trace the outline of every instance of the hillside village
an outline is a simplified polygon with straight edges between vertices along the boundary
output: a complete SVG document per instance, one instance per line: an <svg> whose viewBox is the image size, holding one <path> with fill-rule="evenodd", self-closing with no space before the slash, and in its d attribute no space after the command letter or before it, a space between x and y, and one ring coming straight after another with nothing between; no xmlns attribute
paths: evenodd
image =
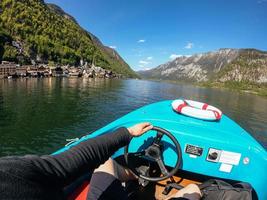
<svg viewBox="0 0 267 200"><path fill-rule="evenodd" d="M7 78L9 79L14 78L41 77L74 77L97 78L121 78L124 76L123 75L115 73L110 70L103 69L102 67L98 67L93 64L94 65L83 64L78 67L67 65L62 66L58 65L54 66L50 66L46 64L42 64L26 65L20 66L20 65L13 62L2 61L0 65L0 78Z"/></svg>

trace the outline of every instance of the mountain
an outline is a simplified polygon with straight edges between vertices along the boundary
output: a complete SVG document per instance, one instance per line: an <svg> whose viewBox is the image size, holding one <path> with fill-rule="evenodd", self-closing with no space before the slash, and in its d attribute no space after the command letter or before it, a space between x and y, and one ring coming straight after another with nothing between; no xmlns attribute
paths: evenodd
<svg viewBox="0 0 267 200"><path fill-rule="evenodd" d="M63 10L62 8L55 4L49 3L45 4L53 11L58 14L68 19L73 21L74 23L78 24L78 23L75 18L70 15Z"/></svg>
<svg viewBox="0 0 267 200"><path fill-rule="evenodd" d="M5 60L18 62L22 64L27 64L33 61L55 64L62 64L79 65L81 60L125 75L129 77L136 77L136 74L114 49L104 46L98 38L91 33L83 29L72 16L66 13L59 7L53 4L47 4L42 0L1 0L0 4L0 61Z"/></svg>
<svg viewBox="0 0 267 200"><path fill-rule="evenodd" d="M159 66L150 70L137 72L144 78L153 79L173 80L189 82L196 83L205 83L214 84L231 82L255 84L267 84L267 52L254 49L226 49L220 49L217 51L193 55L189 57L184 56L176 58L176 59L165 64Z"/></svg>

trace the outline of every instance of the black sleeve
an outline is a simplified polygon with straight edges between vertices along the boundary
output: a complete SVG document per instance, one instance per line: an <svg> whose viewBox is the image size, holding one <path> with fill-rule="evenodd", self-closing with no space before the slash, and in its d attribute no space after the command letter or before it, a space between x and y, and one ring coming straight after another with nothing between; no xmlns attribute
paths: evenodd
<svg viewBox="0 0 267 200"><path fill-rule="evenodd" d="M77 145L62 153L56 155L36 156L25 156L15 160L20 163L17 166L21 167L18 171L23 171L24 173L20 174L16 174L16 176L22 176L23 179L27 179L29 181L36 182L40 181L45 182L62 187L68 184L72 181L85 173L93 170L103 163L113 154L120 148L128 144L132 137L126 128L121 128L110 134L105 134L101 136L91 139L84 141ZM16 171L13 168L12 172ZM14 167L17 165L12 165Z"/></svg>

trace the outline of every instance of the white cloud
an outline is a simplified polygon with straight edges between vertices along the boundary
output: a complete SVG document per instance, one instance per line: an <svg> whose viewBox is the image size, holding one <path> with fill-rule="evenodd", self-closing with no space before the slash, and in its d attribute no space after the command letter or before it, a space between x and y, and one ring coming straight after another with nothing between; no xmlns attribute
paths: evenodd
<svg viewBox="0 0 267 200"><path fill-rule="evenodd" d="M139 68L141 68L141 70L146 70L144 71L152 69L151 67L147 67L143 65L138 65Z"/></svg>
<svg viewBox="0 0 267 200"><path fill-rule="evenodd" d="M195 43L189 42L188 42L186 46L183 48L189 49L193 48L194 44Z"/></svg>
<svg viewBox="0 0 267 200"><path fill-rule="evenodd" d="M144 69L146 71L151 69L152 68L148 67Z"/></svg>
<svg viewBox="0 0 267 200"><path fill-rule="evenodd" d="M171 54L169 58L172 60L173 60L179 57L189 57L192 55L187 55L175 54Z"/></svg>
<svg viewBox="0 0 267 200"><path fill-rule="evenodd" d="M118 47L116 46L109 46L110 48L115 49Z"/></svg>
<svg viewBox="0 0 267 200"><path fill-rule="evenodd" d="M141 61L140 59L139 64L144 65L146 65L150 63L150 62L142 60Z"/></svg>
<svg viewBox="0 0 267 200"><path fill-rule="evenodd" d="M137 65L141 68L145 68L142 70L148 70L152 68L148 67L148 65L152 63L153 57L151 56L146 57L145 59L141 60L139 60L139 65Z"/></svg>
<svg viewBox="0 0 267 200"><path fill-rule="evenodd" d="M143 43L147 41L145 39L141 39L136 42L141 43Z"/></svg>
<svg viewBox="0 0 267 200"><path fill-rule="evenodd" d="M151 63L152 62L150 62L147 60L141 60L140 59L139 64L138 66L142 68L145 68L143 67L148 68L147 65Z"/></svg>

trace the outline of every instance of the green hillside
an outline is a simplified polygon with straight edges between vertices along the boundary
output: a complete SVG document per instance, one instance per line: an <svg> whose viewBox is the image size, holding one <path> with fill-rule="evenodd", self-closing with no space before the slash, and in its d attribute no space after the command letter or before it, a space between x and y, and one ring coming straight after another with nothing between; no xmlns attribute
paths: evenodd
<svg viewBox="0 0 267 200"><path fill-rule="evenodd" d="M74 19L58 7L54 5L47 5L41 0L2 0L0 3L0 35L1 39L0 44L0 60L6 60L18 62L22 64L28 64L32 60L49 63L62 64L78 65L81 59L89 63L93 63L98 66L115 71L134 78L136 75L131 69L115 51L104 46L102 44L95 36L81 28Z"/></svg>

